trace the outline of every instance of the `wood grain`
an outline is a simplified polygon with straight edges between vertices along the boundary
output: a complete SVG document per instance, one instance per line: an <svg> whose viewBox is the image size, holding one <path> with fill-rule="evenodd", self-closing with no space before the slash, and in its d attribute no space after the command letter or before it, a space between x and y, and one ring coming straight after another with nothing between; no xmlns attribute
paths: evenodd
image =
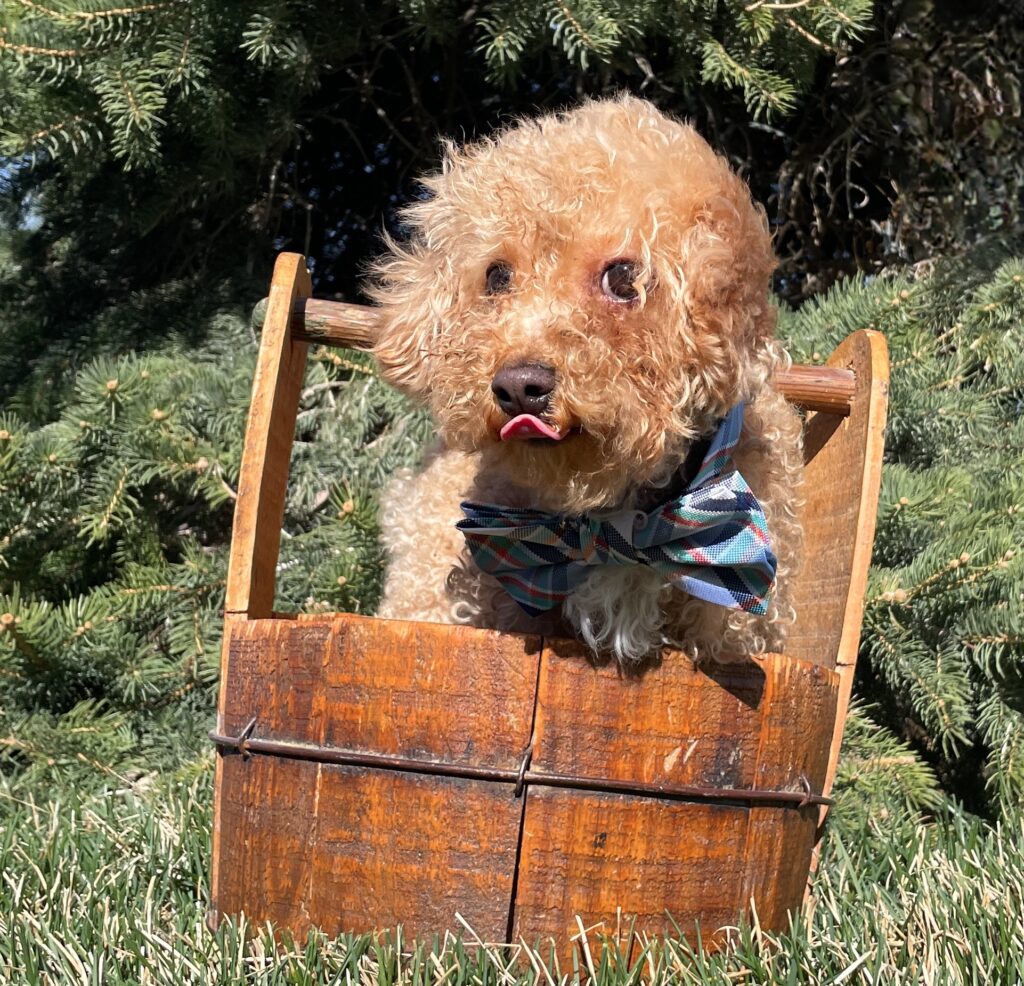
<svg viewBox="0 0 1024 986"><path fill-rule="evenodd" d="M610 935L616 930L620 908L624 922L636 921L636 930L657 934L673 933L672 918L693 941L696 921L707 933L734 922L746 906L742 898L746 861L736 847L743 845L749 811L743 807L644 800L621 795L535 788L529 793L523 827L523 836L512 940L554 940L561 951L577 928L577 914L585 926Z"/></svg>
<svg viewBox="0 0 1024 986"><path fill-rule="evenodd" d="M309 298L297 302L293 309L292 320L292 330L295 337L309 343L365 350L372 349L378 335L379 311L369 306Z"/></svg>
<svg viewBox="0 0 1024 986"><path fill-rule="evenodd" d="M428 937L446 928L459 928L456 912L486 941L503 941L506 937L522 808L507 786L449 777L418 776L396 772L324 766L317 810L317 829L311 845L308 904L311 921L328 932L378 930L402 925L406 935Z"/></svg>
<svg viewBox="0 0 1024 986"><path fill-rule="evenodd" d="M789 402L813 411L844 416L849 413L856 386L855 374L848 369L840 367L808 365L797 364L776 374L773 383Z"/></svg>
<svg viewBox="0 0 1024 986"><path fill-rule="evenodd" d="M457 912L487 941L501 941L506 936L522 808L509 789L483 782L313 764L308 762L255 756L246 761L238 754L222 757L224 796L221 802L222 824L235 835L221 846L217 908L223 914L246 914L253 923L273 921L300 938L315 926L332 935L348 931L382 930L402 924L406 934L428 936L440 929L458 926Z"/></svg>
<svg viewBox="0 0 1024 986"><path fill-rule="evenodd" d="M829 600L839 627L835 663L840 675L835 721L823 791L830 794L837 769L845 723L852 692L863 619L865 596L874 539L884 451L884 435L887 415L890 367L886 339L878 332L862 330L847 337L829 358L829 365L853 370L858 382L849 418L844 421L839 436L818 454L822 461L814 467L815 498L808 497L803 516L805 528L810 527L819 545L828 537L849 539L848 574L844 581L841 572L832 576L832 585L824 584L819 589L838 592L838 600ZM800 582L801 597L795 604L809 609L815 588L809 574ZM797 654L800 641L819 632L808 619L801 625L799 607L797 629L804 637L786 649ZM847 503L843 511L826 501L821 484L833 484L836 498ZM842 518L839 524L824 520L830 514ZM820 809L820 826L824 825L828 809ZM848 459L845 470L841 459Z"/></svg>
<svg viewBox="0 0 1024 986"><path fill-rule="evenodd" d="M331 932L403 925L407 931L427 933L456 925L456 910L484 937L500 941L507 933L522 811L511 785L386 770L330 766L300 760L222 751L218 757L213 893L216 910L277 920L297 936L315 925ZM226 676L218 725L221 732L237 736L255 716L255 737L398 755L420 761L517 769L530 736L540 653L540 639L472 629L338 614L319 618L228 621L226 632Z"/></svg>
<svg viewBox="0 0 1024 986"><path fill-rule="evenodd" d="M838 680L835 674L812 664L768 654L755 661L697 668L683 653L667 652L660 663L639 674L624 674L615 666L592 667L586 648L576 641L547 641L542 659L535 722L531 771L703 787L797 790L800 773L806 773L816 791L823 780L827 756L815 759L808 751L827 747Z"/></svg>
<svg viewBox="0 0 1024 986"><path fill-rule="evenodd" d="M744 912L752 918L751 907L756 909L757 919L763 928L779 931L788 928L790 914L798 911L806 895L807 877L818 834L818 807L810 806L800 810L783 811L763 806L752 806L749 811L745 850L746 869L742 903Z"/></svg>
<svg viewBox="0 0 1024 986"><path fill-rule="evenodd" d="M313 845L317 819L317 789L321 768L319 764L301 761L219 754L216 814L221 837L215 844L212 901L217 916L245 914L256 925L270 920L300 939L311 929L308 909Z"/></svg>
<svg viewBox="0 0 1024 986"><path fill-rule="evenodd" d="M888 364L884 338L878 333L864 330L851 335L829 359L830 365L854 371L858 383L849 417L841 418L820 412L809 415L805 428L805 503L801 513L806 562L799 577L794 602L798 620L787 636L786 649L788 655L832 667L855 661L877 504L888 384Z"/></svg>

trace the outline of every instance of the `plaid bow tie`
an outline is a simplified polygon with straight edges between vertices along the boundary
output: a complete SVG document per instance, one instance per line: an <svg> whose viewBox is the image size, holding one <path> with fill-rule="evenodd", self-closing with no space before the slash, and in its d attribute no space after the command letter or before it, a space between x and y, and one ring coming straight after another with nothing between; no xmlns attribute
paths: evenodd
<svg viewBox="0 0 1024 986"><path fill-rule="evenodd" d="M466 518L456 525L466 538L471 555L480 569L495 576L512 598L531 616L555 607L586 579L589 566L638 564L649 566L664 576L668 582L698 598L730 608L763 615L774 586L776 567L762 507L741 475L732 468L731 455L739 439L744 407L739 403L721 422L696 474L684 493L650 512L628 510L609 515L566 517L534 510L468 502L461 505Z"/></svg>

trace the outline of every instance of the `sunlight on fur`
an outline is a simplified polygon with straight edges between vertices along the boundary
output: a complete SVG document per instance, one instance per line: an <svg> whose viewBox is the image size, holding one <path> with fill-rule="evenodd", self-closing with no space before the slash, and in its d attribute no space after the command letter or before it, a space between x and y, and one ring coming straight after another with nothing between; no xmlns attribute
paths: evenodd
<svg viewBox="0 0 1024 986"><path fill-rule="evenodd" d="M466 147L446 146L442 172L424 180L427 196L404 211L407 240L389 243L371 290L384 315L375 354L386 381L430 405L440 438L420 472L397 475L382 497L382 527L390 562L380 616L575 636L624 662L641 660L669 643L697 659L725 660L781 646L785 629L794 617L788 599L800 551L796 511L802 463L800 419L769 383L787 357L774 337L775 313L768 290L775 263L764 211L752 202L746 185L690 126L671 120L647 102L627 96L524 122ZM777 586L767 614L761 617L695 599L643 566L595 568L560 610L540 617L528 617L493 578L476 569L456 528L462 499L536 508L567 516L640 506L681 471L691 446L741 400L747 404L742 436L733 460L763 506L778 563ZM554 390L538 399L525 383L510 396L498 384L502 369L553 369ZM501 440L517 400L560 439Z"/></svg>

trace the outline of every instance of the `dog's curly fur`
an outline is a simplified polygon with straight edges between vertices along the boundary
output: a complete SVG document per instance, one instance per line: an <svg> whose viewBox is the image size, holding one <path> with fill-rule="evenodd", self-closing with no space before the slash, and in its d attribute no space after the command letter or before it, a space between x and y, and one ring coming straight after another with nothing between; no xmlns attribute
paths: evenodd
<svg viewBox="0 0 1024 986"><path fill-rule="evenodd" d="M763 210L753 204L746 185L690 126L671 120L647 102L626 96L517 124L499 135L465 147L447 146L442 172L424 181L429 194L403 213L411 235L378 263L375 290L384 328L374 351L386 380L430 404L442 441L420 472L397 475L383 497L381 517L391 564L380 615L547 633L573 631L594 648L627 662L649 656L667 642L696 657L722 658L777 648L792 614L788 599L801 542L795 509L802 463L799 419L770 383L786 356L774 338L775 311L769 300L769 280L775 264ZM696 600L644 567L595 569L555 616L528 618L491 578L474 567L455 528L462 498L575 514L627 508L678 473L690 447L740 400L748 403L736 464L764 506L778 561L778 585L768 616L756 617ZM573 434L559 442L500 441L497 433L508 420L490 389L499 369L530 361L555 368L557 383L545 420ZM637 271L637 300L625 305L601 293L601 273L616 260L630 260ZM491 296L485 290L488 267L497 260L512 267L510 290Z"/></svg>

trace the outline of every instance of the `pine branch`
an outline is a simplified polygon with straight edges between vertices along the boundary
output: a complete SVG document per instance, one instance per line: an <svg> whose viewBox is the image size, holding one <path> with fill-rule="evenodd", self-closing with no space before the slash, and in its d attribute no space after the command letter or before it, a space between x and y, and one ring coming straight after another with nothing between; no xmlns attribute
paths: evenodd
<svg viewBox="0 0 1024 986"><path fill-rule="evenodd" d="M69 59L78 59L93 52L77 49L61 49L47 48L11 42L6 39L6 30L0 26L0 50L8 50L20 55L43 56L48 58Z"/></svg>
<svg viewBox="0 0 1024 986"><path fill-rule="evenodd" d="M165 0L124 7L96 10L55 10L32 0L15 0L22 6L32 11L59 21L92 21L146 13L150 13L175 7L187 6L187 0Z"/></svg>

